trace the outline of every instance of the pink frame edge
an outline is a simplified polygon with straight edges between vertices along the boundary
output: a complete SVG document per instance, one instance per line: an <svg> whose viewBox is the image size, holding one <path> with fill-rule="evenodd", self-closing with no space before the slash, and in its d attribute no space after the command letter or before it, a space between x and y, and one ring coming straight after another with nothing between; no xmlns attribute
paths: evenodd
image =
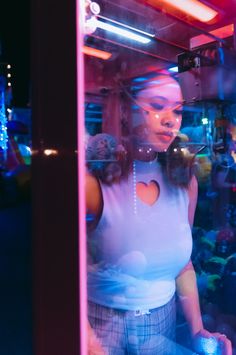
<svg viewBox="0 0 236 355"><path fill-rule="evenodd" d="M87 277L86 264L86 226L85 219L86 221L85 200L85 163L84 140L85 135L84 120L84 63L82 51L83 42L84 6L84 0L76 0L76 45L77 67L77 140L78 178L78 207L79 211L78 222L79 223L78 227L79 235L78 248L79 262L78 266L79 270L79 315L78 315L80 323L79 330L80 328L80 334L78 334L78 339L80 339L80 355L87 355L87 292L86 281Z"/></svg>

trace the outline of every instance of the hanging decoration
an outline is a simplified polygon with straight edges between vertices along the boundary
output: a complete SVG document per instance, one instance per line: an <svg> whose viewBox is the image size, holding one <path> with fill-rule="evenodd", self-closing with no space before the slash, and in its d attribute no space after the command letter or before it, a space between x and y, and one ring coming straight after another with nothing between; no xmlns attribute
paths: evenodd
<svg viewBox="0 0 236 355"><path fill-rule="evenodd" d="M7 127L7 119L5 101L5 78L1 76L0 77L0 149L4 152L6 152L8 146L7 144L8 140Z"/></svg>

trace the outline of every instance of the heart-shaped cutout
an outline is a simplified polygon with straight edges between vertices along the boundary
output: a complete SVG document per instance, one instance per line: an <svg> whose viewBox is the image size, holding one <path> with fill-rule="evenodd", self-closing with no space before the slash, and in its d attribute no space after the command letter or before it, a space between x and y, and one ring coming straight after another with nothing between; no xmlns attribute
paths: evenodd
<svg viewBox="0 0 236 355"><path fill-rule="evenodd" d="M160 194L160 188L158 183L154 180L153 180L148 183L149 184L142 182L138 182L136 185L136 193L139 199L146 204L150 205L150 206L154 204L158 199Z"/></svg>

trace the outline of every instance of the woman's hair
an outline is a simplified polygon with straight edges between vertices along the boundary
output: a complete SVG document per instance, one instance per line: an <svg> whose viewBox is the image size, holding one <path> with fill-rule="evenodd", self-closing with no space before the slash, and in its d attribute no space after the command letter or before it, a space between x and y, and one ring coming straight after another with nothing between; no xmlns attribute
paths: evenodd
<svg viewBox="0 0 236 355"><path fill-rule="evenodd" d="M194 174L195 160L195 155L189 152L187 148L184 148L180 137L177 136L170 146L166 152L158 153L158 160L162 167L164 173L169 183L175 186L184 188L188 188L190 182Z"/></svg>
<svg viewBox="0 0 236 355"><path fill-rule="evenodd" d="M177 187L187 188L190 182L194 172L195 155L190 153L186 147L184 149L181 138L177 136L169 147L166 152L157 153L157 162L161 165L163 173L170 184ZM116 182L121 179L126 179L132 170L132 164L134 157L132 150L131 144L125 144L122 146L116 143L116 147L113 146L112 152L110 157L106 150L106 159L99 156L99 160L94 153L93 159L87 162L87 168L92 174L104 183L109 185ZM113 139L113 145L115 140Z"/></svg>

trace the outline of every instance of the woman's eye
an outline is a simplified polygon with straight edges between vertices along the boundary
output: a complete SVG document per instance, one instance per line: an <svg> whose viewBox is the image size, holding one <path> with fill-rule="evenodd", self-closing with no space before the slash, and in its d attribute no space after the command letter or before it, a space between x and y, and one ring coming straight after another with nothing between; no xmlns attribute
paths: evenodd
<svg viewBox="0 0 236 355"><path fill-rule="evenodd" d="M150 104L150 105L153 109L158 110L163 110L164 106L165 105L155 102L151 103Z"/></svg>
<svg viewBox="0 0 236 355"><path fill-rule="evenodd" d="M174 109L173 112L177 115L182 115L183 111L181 108L177 108L179 109Z"/></svg>

